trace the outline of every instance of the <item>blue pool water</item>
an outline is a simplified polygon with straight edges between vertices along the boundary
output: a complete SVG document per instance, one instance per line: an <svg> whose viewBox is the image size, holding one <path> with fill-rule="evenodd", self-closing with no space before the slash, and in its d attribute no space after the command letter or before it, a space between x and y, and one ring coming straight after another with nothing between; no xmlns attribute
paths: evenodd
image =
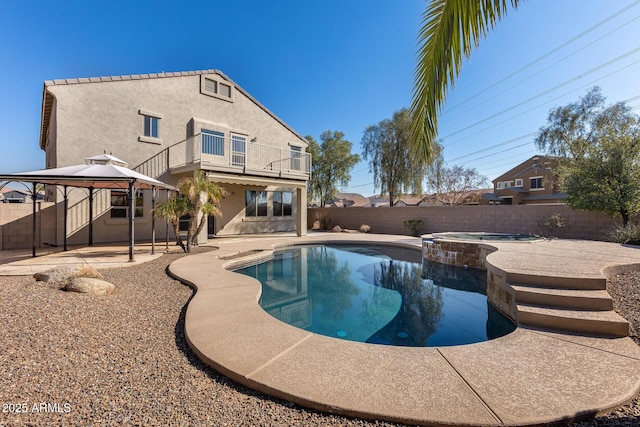
<svg viewBox="0 0 640 427"><path fill-rule="evenodd" d="M272 316L294 326L319 334L354 341L401 346L445 346L475 343L509 334L516 326L489 304L486 295L486 273L482 271L422 262L420 251L390 247L318 246L303 246L277 251L273 259L263 263L243 268L235 271L257 278L262 284L261 306Z"/></svg>

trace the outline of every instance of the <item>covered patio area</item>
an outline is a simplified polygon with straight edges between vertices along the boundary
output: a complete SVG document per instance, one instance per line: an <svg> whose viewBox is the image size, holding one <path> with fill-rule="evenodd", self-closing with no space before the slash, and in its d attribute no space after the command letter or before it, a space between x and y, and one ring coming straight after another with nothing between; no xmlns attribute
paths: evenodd
<svg viewBox="0 0 640 427"><path fill-rule="evenodd" d="M63 223L63 252L68 250L67 239L68 187L88 189L89 220L88 218L89 236L88 246L93 246L93 198L94 190L107 189L125 190L128 197L129 204L127 215L129 227L129 262L134 262L134 255L135 237L134 233L136 193L143 190L151 190L152 196L152 210L155 203L157 193L160 189L175 190L172 186L127 168L127 163L107 153L85 159L85 164L6 175L0 175L0 181L32 183L32 199L38 193L37 189L40 184L62 187L63 191L64 216ZM32 257L36 257L36 204L34 201L32 215ZM152 215L152 240L151 253L155 253L155 219Z"/></svg>

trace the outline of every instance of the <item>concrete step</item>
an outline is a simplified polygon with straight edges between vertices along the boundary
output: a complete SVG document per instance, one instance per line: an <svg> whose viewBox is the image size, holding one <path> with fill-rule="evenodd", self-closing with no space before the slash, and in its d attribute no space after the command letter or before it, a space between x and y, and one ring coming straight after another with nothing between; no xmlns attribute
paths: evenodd
<svg viewBox="0 0 640 427"><path fill-rule="evenodd" d="M602 277L577 278L573 277L552 276L538 275L519 273L509 273L507 276L507 282L512 283L535 287L540 287L583 290L587 289L594 290L606 290L606 278Z"/></svg>
<svg viewBox="0 0 640 427"><path fill-rule="evenodd" d="M625 337L629 335L629 323L623 318L613 311L602 311L580 310L564 309L534 306L535 305L517 304L517 319L518 325L546 329L590 335L618 337Z"/></svg>
<svg viewBox="0 0 640 427"><path fill-rule="evenodd" d="M517 284L511 286L515 292L515 301L519 304L533 305L545 307L600 311L608 311L613 310L613 304L612 299L606 290L580 290L536 287Z"/></svg>

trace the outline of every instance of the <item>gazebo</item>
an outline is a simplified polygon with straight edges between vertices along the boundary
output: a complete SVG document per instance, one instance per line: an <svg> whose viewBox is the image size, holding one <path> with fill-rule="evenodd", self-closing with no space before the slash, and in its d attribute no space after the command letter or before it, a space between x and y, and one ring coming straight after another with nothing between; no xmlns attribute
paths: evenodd
<svg viewBox="0 0 640 427"><path fill-rule="evenodd" d="M127 163L107 153L85 159L85 164L5 175L0 175L0 181L28 182L33 184L32 195L36 195L36 186L40 184L62 186L64 201L64 250L67 251L67 233L68 187L88 188L89 192L89 245L93 245L93 191L97 189L123 189L128 191L129 197L129 261L134 261L134 233L135 191L147 189L152 190L152 207L155 203L155 190L160 189L175 190L175 187L127 168ZM32 256L36 257L36 203L33 202L33 237ZM155 222L152 216L152 252L155 245Z"/></svg>

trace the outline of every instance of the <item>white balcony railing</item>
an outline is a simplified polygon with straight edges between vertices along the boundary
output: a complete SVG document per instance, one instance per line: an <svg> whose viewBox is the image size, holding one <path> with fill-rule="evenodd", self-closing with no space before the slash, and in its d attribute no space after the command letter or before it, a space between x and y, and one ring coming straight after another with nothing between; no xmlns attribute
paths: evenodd
<svg viewBox="0 0 640 427"><path fill-rule="evenodd" d="M280 148L249 141L245 137L233 135L230 139L216 133L202 133L189 138L169 148L169 163L171 168L199 163L199 168L209 170L231 171L261 175L278 176L288 175L305 179L309 178L311 167L311 154L296 150L296 147Z"/></svg>

